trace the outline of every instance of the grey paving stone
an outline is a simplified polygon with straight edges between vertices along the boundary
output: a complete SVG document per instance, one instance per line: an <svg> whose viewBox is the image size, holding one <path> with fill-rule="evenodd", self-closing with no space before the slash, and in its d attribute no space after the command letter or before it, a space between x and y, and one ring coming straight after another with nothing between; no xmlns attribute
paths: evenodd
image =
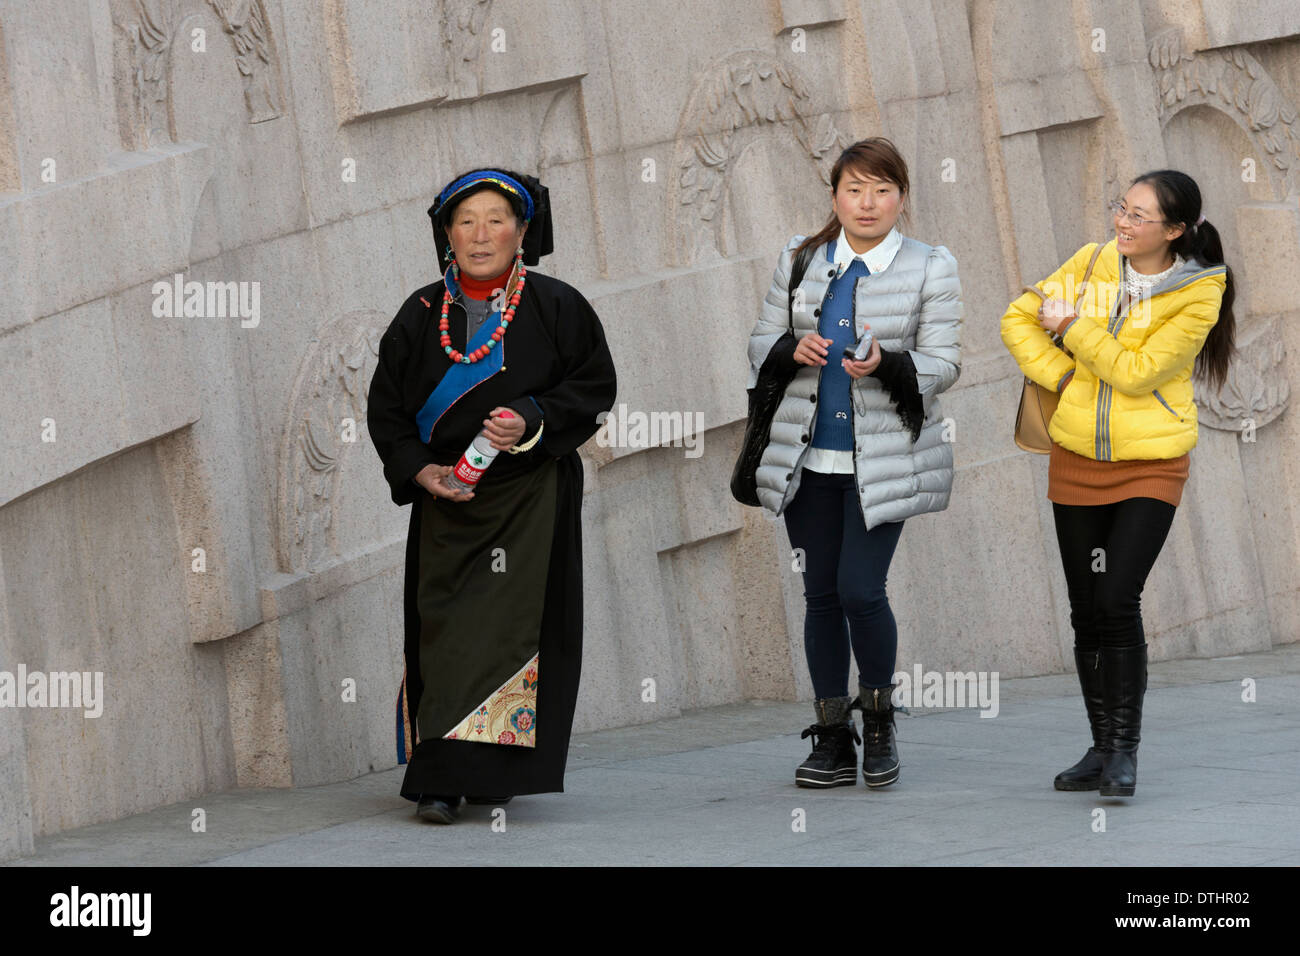
<svg viewBox="0 0 1300 956"><path fill-rule="evenodd" d="M916 710L897 719L903 766L898 784L875 791L859 785L817 792L793 786L793 772L810 747L798 734L812 720L808 704L757 702L729 705L642 725L582 735L573 740L565 793L520 797L505 807L505 832L494 831L492 807L467 808L456 826L423 824L398 794L403 768L322 787L216 793L125 819L38 839L35 853L8 865L214 865L218 866L619 865L775 866L896 864L900 865L1293 866L1300 857L1300 645L1226 662L1186 661L1153 663L1135 797L1123 799L1054 791L1051 777L1081 756L1090 739L1073 675L1002 681L999 717L981 718L976 709ZM1238 674L1256 677L1258 702L1241 703ZM200 806L207 813L207 832L190 832L191 811ZM1097 809L1105 810L1106 832L1092 832ZM804 832L791 829L795 809L803 810Z"/></svg>

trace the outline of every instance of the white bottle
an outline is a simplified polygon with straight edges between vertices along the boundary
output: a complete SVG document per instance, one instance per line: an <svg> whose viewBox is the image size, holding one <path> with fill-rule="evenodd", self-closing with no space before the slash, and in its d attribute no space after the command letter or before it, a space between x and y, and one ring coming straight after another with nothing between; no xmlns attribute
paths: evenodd
<svg viewBox="0 0 1300 956"><path fill-rule="evenodd" d="M479 433L461 457L452 472L444 478L444 484L453 491L473 491L483 474L499 454L499 450L493 447L485 432ZM504 411L500 417L505 418L514 418L510 412Z"/></svg>

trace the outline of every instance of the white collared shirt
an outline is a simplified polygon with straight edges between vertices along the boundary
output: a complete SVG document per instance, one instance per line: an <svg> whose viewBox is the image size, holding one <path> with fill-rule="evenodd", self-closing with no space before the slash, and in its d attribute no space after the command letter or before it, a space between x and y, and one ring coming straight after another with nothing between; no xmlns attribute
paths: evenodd
<svg viewBox="0 0 1300 956"><path fill-rule="evenodd" d="M836 241L833 263L836 267L836 277L842 275L855 259L861 259L869 272L873 274L886 270L892 262L901 246L902 238L895 224L881 242L865 253L855 253L849 243L843 225ZM808 450L803 466L809 470L830 474L854 474L853 451L825 449L813 447Z"/></svg>
<svg viewBox="0 0 1300 956"><path fill-rule="evenodd" d="M885 237L873 249L861 254L855 253L849 243L843 225L835 244L835 254L833 262L837 269L837 276L843 273L855 258L863 261L869 272L873 274L886 270L892 262L901 246L902 237L895 225Z"/></svg>

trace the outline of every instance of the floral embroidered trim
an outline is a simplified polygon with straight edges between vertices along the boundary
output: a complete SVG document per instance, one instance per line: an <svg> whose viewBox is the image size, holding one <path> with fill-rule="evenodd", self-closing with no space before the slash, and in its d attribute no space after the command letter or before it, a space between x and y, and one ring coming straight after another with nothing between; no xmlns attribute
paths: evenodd
<svg viewBox="0 0 1300 956"><path fill-rule="evenodd" d="M539 656L535 654L527 663L447 734L443 738L507 745L536 747L536 706Z"/></svg>

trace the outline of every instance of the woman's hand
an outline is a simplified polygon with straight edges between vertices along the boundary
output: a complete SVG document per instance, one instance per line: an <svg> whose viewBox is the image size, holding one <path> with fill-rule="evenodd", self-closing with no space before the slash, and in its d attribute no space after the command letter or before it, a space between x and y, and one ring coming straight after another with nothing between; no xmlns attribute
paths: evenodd
<svg viewBox="0 0 1300 956"><path fill-rule="evenodd" d="M1038 309L1037 316L1043 328L1048 332L1059 335L1065 326L1077 316L1072 304L1059 298L1049 298L1044 300Z"/></svg>
<svg viewBox="0 0 1300 956"><path fill-rule="evenodd" d="M867 358L861 362L845 357L841 360L843 366L852 379L857 380L875 371L881 360L881 354L878 340L873 339Z"/></svg>
<svg viewBox="0 0 1300 956"><path fill-rule="evenodd" d="M468 501L474 497L474 493L454 490L446 485L443 479L453 471L453 467L433 464L424 467L415 477L415 481L435 498L445 499L459 502Z"/></svg>
<svg viewBox="0 0 1300 956"><path fill-rule="evenodd" d="M494 448L503 451L518 443L527 428L523 418L511 409L496 406L490 413L492 417L483 421L484 430Z"/></svg>
<svg viewBox="0 0 1300 956"><path fill-rule="evenodd" d="M810 333L799 339L793 354L795 361L805 365L814 366L827 364L828 347L834 343L831 339L824 338L816 333Z"/></svg>

